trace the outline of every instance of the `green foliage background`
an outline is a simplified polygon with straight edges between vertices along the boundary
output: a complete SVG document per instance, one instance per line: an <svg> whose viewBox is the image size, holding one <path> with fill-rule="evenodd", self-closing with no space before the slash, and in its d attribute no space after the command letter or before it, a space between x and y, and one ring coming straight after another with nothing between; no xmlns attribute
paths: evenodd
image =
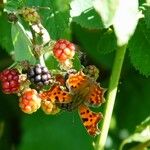
<svg viewBox="0 0 150 150"><path fill-rule="evenodd" d="M8 10L14 10L23 6L33 6L50 7L50 9L40 9L41 19L44 26L50 34L51 38L56 40L61 38L65 38L71 40L79 46L87 56L87 63L84 59L83 63L96 65L100 70L100 76L99 81L103 87L107 88L114 58L115 51L117 48L117 40L113 30L113 28L109 29L104 29L102 22L97 13L92 6L92 0L83 1L81 0L75 0L72 2L69 0L49 0L45 1L39 0L34 1L32 0L17 1L13 0L9 0L5 7ZM47 149L58 150L93 150L94 148L93 142L97 139L89 136L86 132L80 121L77 111L71 113L63 112L54 116L45 115L41 110L31 115L22 114L18 106L18 96L5 95L0 91L0 150L9 150L13 149L24 150L43 150ZM143 121L146 117L150 115L150 77L149 79L150 71L150 37L149 33L150 25L150 8L144 5L145 1L140 1L140 7L144 7L145 18L141 18L134 34L129 43L121 76L118 93L109 134L108 140L106 144L106 150L118 149L122 141L134 132L136 125ZM11 23L8 22L6 13L1 10L0 13L0 71L12 64L12 56L14 47L13 46L11 36ZM20 49L20 55L22 55L22 50L25 48L24 45ZM103 113L104 104L100 109ZM52 63L47 62L50 66ZM70 18L72 19L70 24Z"/></svg>

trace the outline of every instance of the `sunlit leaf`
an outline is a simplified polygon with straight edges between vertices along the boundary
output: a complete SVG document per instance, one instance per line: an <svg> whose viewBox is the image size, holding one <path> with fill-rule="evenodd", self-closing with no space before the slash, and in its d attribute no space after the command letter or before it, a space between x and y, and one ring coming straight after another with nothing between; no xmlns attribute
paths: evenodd
<svg viewBox="0 0 150 150"><path fill-rule="evenodd" d="M15 24L12 24L12 31L11 29L13 43L14 47L15 55L15 61L22 61L26 60L30 62L32 64L34 64L36 60L31 51L31 42L26 34L26 32L21 24L19 22Z"/></svg>
<svg viewBox="0 0 150 150"><path fill-rule="evenodd" d="M106 28L108 28L111 24L112 26L113 22L117 8L118 8L119 0L104 0L106 1L102 0L95 0L94 5L94 6L96 10L100 15L102 19L103 23L105 27Z"/></svg>
<svg viewBox="0 0 150 150"><path fill-rule="evenodd" d="M116 14L114 18L113 24L115 32L117 37L118 45L122 45L127 44L130 38L133 34L135 30L136 26L138 22L139 17L138 14L138 0L129 0L123 1L125 0L120 0L119 3L118 10L117 8Z"/></svg>

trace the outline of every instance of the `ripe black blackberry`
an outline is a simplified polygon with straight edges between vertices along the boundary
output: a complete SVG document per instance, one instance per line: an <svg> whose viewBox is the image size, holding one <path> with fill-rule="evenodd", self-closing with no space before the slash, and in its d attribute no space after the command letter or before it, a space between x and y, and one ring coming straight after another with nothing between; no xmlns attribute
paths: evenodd
<svg viewBox="0 0 150 150"><path fill-rule="evenodd" d="M35 65L35 66L30 68L28 71L27 75L29 80L33 83L39 86L47 85L51 82L50 81L51 76L47 68L43 66L42 66L39 64Z"/></svg>

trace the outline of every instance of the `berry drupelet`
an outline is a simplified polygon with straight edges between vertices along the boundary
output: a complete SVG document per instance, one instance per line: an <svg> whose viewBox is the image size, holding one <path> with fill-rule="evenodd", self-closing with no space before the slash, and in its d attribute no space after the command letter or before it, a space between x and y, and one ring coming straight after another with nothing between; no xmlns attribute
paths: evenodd
<svg viewBox="0 0 150 150"><path fill-rule="evenodd" d="M29 80L36 85L40 86L47 85L51 82L50 81L51 76L47 68L43 66L42 66L39 64L35 65L35 66L30 68L28 71L27 75Z"/></svg>

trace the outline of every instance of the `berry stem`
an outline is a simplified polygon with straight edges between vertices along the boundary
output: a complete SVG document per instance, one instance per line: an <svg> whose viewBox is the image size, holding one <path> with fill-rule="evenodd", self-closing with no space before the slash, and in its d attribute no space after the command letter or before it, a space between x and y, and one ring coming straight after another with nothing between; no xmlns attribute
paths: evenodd
<svg viewBox="0 0 150 150"><path fill-rule="evenodd" d="M47 67L46 66L44 59L44 55L40 55L39 58L40 63L43 67Z"/></svg>
<svg viewBox="0 0 150 150"><path fill-rule="evenodd" d="M111 120L113 110L116 97L117 91L117 89L121 72L123 63L126 50L127 45L124 45L120 47L119 46L116 52L116 54L112 70L112 73L110 79L109 86L106 99L106 105L104 119L102 127L102 131L100 135L101 136L98 136L95 147L95 150L103 150L105 145L108 134L108 132Z"/></svg>
<svg viewBox="0 0 150 150"><path fill-rule="evenodd" d="M32 40L32 44L35 45L36 43L36 36L34 30L33 30L31 25L29 25L30 30L32 35L32 39L30 40Z"/></svg>

